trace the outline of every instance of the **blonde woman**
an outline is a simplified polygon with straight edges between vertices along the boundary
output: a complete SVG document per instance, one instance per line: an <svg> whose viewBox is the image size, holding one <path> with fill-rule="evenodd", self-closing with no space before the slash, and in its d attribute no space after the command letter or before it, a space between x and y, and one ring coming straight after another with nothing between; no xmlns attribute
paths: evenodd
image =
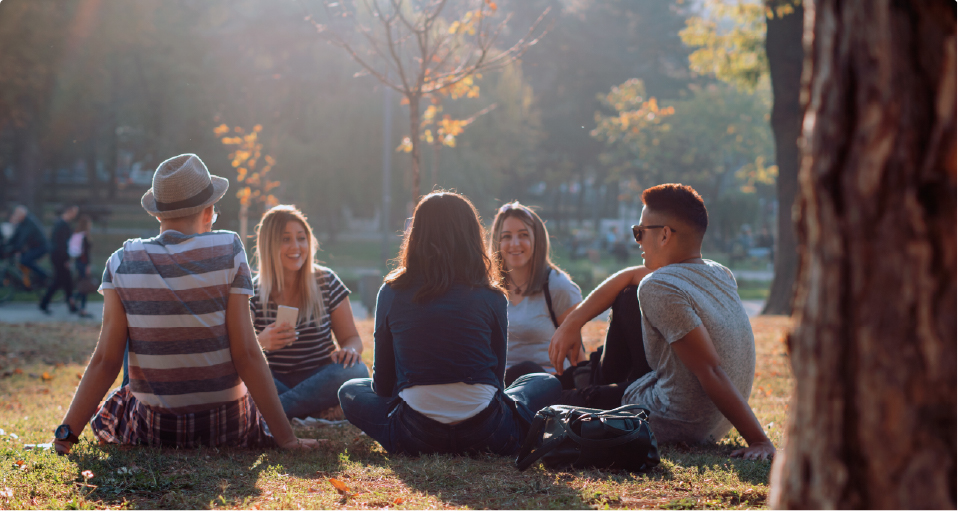
<svg viewBox="0 0 958 511"><path fill-rule="evenodd" d="M293 206L281 205L268 210L258 226L255 255L258 273L253 282L255 293L250 303L259 342L266 354L284 411L289 418L315 416L327 409L338 406L337 390L346 380L368 377L368 370L361 360L363 345L354 322L348 297L349 291L333 271L314 262L318 244L303 213ZM277 309L280 305L298 308L298 317L295 325L276 323Z"/></svg>

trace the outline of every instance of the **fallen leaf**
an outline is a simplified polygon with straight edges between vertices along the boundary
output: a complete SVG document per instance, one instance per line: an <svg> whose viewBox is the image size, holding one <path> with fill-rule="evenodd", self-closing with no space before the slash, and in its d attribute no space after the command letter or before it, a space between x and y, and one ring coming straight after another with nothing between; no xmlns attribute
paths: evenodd
<svg viewBox="0 0 958 511"><path fill-rule="evenodd" d="M18 466L22 466L25 462L22 460L16 460L15 463Z"/></svg>
<svg viewBox="0 0 958 511"><path fill-rule="evenodd" d="M78 380L81 379L82 379L83 373L78 372L77 374L76 372L76 376Z"/></svg>
<svg viewBox="0 0 958 511"><path fill-rule="evenodd" d="M23 373L23 370L19 368L15 368L17 369L14 369L14 373L19 375Z"/></svg>
<svg viewBox="0 0 958 511"><path fill-rule="evenodd" d="M398 505L403 503L404 501L404 499L400 497L398 497L394 500L394 504Z"/></svg>
<svg viewBox="0 0 958 511"><path fill-rule="evenodd" d="M341 481L334 478L330 478L329 481L339 493L345 495L350 493L350 490L346 484Z"/></svg>
<svg viewBox="0 0 958 511"><path fill-rule="evenodd" d="M308 493L320 493L321 491L321 490L315 487L311 487L308 489Z"/></svg>

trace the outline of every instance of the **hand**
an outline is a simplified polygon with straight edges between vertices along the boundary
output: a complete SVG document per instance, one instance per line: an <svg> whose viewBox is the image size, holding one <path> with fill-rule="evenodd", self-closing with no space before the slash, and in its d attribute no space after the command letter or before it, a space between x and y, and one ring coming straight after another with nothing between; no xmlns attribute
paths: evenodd
<svg viewBox="0 0 958 511"><path fill-rule="evenodd" d="M264 350L269 351L277 350L287 346L297 339L295 329L287 323L278 324L274 322L257 335L257 340Z"/></svg>
<svg viewBox="0 0 958 511"><path fill-rule="evenodd" d="M749 460L758 460L773 459L776 451L775 447L770 440L764 440L750 445L746 448L734 450L729 457L736 458L741 458Z"/></svg>
<svg viewBox="0 0 958 511"><path fill-rule="evenodd" d="M334 363L342 363L344 367L351 367L361 360L360 352L350 346L345 348L342 348L334 351L330 356Z"/></svg>
<svg viewBox="0 0 958 511"><path fill-rule="evenodd" d="M550 361L560 376L563 372L564 360L568 359L572 367L577 365L581 356L584 352L581 347L582 343L581 329L570 326L564 322L556 331L551 340L549 350L549 355Z"/></svg>
<svg viewBox="0 0 958 511"><path fill-rule="evenodd" d="M326 443L327 439L303 439L294 437L292 440L280 445L280 448L287 450L311 450L319 448L321 442Z"/></svg>
<svg viewBox="0 0 958 511"><path fill-rule="evenodd" d="M60 440L55 439L52 443L55 451L59 455L65 455L69 453L73 445L70 441Z"/></svg>

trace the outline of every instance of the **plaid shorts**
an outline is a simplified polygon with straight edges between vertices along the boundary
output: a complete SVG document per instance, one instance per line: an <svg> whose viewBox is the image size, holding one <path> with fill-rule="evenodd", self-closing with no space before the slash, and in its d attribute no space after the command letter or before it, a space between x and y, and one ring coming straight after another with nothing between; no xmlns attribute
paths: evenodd
<svg viewBox="0 0 958 511"><path fill-rule="evenodd" d="M276 447L275 442L265 422L248 393L240 400L206 411L181 415L155 412L149 406L139 402L127 385L118 388L111 393L90 422L94 435L103 443L192 448L200 446L261 447Z"/></svg>

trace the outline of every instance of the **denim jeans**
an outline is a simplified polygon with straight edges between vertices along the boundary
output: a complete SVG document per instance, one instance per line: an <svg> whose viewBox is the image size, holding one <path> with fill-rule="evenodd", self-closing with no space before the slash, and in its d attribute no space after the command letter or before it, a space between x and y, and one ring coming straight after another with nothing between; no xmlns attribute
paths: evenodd
<svg viewBox="0 0 958 511"><path fill-rule="evenodd" d="M77 259L75 262L75 268L77 272L78 279L83 279L86 275L88 265L84 263ZM77 307L81 310L85 310L87 302L87 294L82 294L77 291L74 296L76 303Z"/></svg>
<svg viewBox="0 0 958 511"><path fill-rule="evenodd" d="M340 363L331 362L316 369L284 374L272 372L280 401L288 418L304 418L338 405L337 391L343 383L356 378L365 378L369 376L368 368L360 361L350 367L345 367Z"/></svg>
<svg viewBox="0 0 958 511"><path fill-rule="evenodd" d="M34 285L36 285L47 280L48 274L38 266L37 261L48 253L47 246L42 246L28 249L21 253L19 263L32 271L35 275L31 277Z"/></svg>
<svg viewBox="0 0 958 511"><path fill-rule="evenodd" d="M377 441L389 452L415 455L432 453L457 454L488 452L501 455L512 455L518 450L537 411L557 401L561 393L561 384L554 376L542 373L521 376L502 393L498 393L488 407L475 416L456 424L442 424L415 411L399 398L388 398L377 395L372 389L372 380L367 378L348 381L339 390L340 403L347 419Z"/></svg>

